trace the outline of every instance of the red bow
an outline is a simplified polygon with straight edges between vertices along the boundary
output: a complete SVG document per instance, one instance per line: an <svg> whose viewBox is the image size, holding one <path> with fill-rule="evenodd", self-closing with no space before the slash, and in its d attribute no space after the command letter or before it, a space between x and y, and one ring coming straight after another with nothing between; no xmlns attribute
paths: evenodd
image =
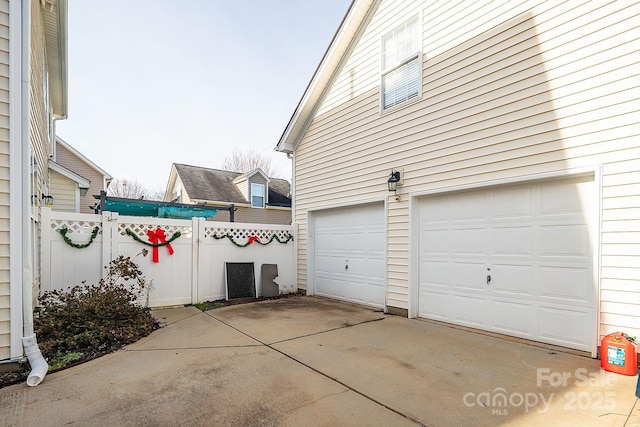
<svg viewBox="0 0 640 427"><path fill-rule="evenodd" d="M158 227L155 231L152 230L148 230L147 233L150 243L155 244L162 243L166 243L166 236L164 230ZM152 261L156 263L160 262L159 261L158 254L158 246L153 246L152 255ZM166 246L171 256L175 252L169 242Z"/></svg>
<svg viewBox="0 0 640 427"><path fill-rule="evenodd" d="M259 242L259 237L255 236L249 236L248 239L248 243L249 245L253 243L254 242Z"/></svg>

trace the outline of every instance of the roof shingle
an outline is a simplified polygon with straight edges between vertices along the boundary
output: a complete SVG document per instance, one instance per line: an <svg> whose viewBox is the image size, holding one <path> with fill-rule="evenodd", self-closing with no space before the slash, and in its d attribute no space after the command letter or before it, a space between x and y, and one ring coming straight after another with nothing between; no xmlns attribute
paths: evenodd
<svg viewBox="0 0 640 427"><path fill-rule="evenodd" d="M233 182L241 173L207 168L175 163L174 166L179 177L190 199L195 200L201 200L231 203L250 203L244 197L237 187ZM270 205L284 206L291 207L290 185L287 180L276 178L270 178L268 200Z"/></svg>

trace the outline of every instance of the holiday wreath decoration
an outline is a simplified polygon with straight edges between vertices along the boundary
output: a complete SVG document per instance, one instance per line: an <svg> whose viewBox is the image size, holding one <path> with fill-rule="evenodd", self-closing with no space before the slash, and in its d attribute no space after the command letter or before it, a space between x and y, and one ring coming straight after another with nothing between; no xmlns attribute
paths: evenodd
<svg viewBox="0 0 640 427"><path fill-rule="evenodd" d="M153 248L152 253L152 261L156 263L159 262L158 251L158 247L166 246L170 255L173 255L174 251L170 243L180 237L181 233L178 231L173 234L169 239L166 239L166 233L159 227L155 230L148 230L147 235L149 242L143 240L135 233L129 229L125 230L126 234L130 236L137 241Z"/></svg>
<svg viewBox="0 0 640 427"><path fill-rule="evenodd" d="M285 239L281 240L276 234L273 234L270 239L265 242L261 242L259 237L252 235L248 236L247 242L243 244L237 242L231 234L227 233L221 236L218 236L214 234L212 236L214 239L219 240L226 238L230 240L235 246L240 247L246 247L250 245L255 242L261 245L265 246L271 243L275 240L282 244L286 244L290 241L293 241L293 237L291 234L287 234Z"/></svg>
<svg viewBox="0 0 640 427"><path fill-rule="evenodd" d="M67 237L68 229L67 227L64 227L58 231L62 236L64 240L68 245L78 249L82 249L87 247L91 245L94 240L99 232L100 228L97 226L92 229L91 236L88 242L83 244L74 243L71 239Z"/></svg>

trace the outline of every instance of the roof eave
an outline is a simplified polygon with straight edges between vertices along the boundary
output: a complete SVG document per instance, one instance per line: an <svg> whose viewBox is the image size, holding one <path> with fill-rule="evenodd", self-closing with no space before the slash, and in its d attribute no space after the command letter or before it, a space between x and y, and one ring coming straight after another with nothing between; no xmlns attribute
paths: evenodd
<svg viewBox="0 0 640 427"><path fill-rule="evenodd" d="M293 153L308 128L316 110L326 94L343 64L346 60L349 52L355 47L355 43L366 27L381 0L354 0L348 10L296 108L274 150L285 153Z"/></svg>
<svg viewBox="0 0 640 427"><path fill-rule="evenodd" d="M110 180L114 178L111 175L98 166L92 161L81 153L76 149L68 143L58 136L56 134L56 143L60 144L90 167L103 176L105 180Z"/></svg>
<svg viewBox="0 0 640 427"><path fill-rule="evenodd" d="M235 178L232 182L235 184L237 184L243 181L247 180L256 174L259 174L263 176L267 182L271 182L271 180L264 172L261 168L256 168L248 172L242 174Z"/></svg>
<svg viewBox="0 0 640 427"><path fill-rule="evenodd" d="M66 119L68 114L68 77L67 44L67 0L57 0L53 6L44 6L43 9L45 36L47 65L49 77L49 86L53 115L57 119Z"/></svg>
<svg viewBox="0 0 640 427"><path fill-rule="evenodd" d="M89 189L91 181L88 179L72 171L57 163L50 159L48 165L50 169L56 172L73 181L78 184L79 188L84 189Z"/></svg>
<svg viewBox="0 0 640 427"><path fill-rule="evenodd" d="M228 206L232 204L237 207L251 207L250 203L244 202L223 201L219 201L200 199L192 199L193 204L203 204L215 206Z"/></svg>

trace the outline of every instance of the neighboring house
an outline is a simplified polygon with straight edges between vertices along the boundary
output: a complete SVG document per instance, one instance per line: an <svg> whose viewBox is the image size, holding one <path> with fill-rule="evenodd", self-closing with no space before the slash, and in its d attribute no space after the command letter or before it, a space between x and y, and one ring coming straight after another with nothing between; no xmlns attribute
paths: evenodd
<svg viewBox="0 0 640 427"><path fill-rule="evenodd" d="M590 352L594 357L602 336L617 331L640 335L640 54L640 2L450 1L354 0L276 147L280 151L293 156L294 220L299 226L298 287L312 293L382 308L405 316L431 319ZM398 199L388 189L388 181L399 178Z"/></svg>
<svg viewBox="0 0 640 427"><path fill-rule="evenodd" d="M251 223L278 224L291 224L291 207L290 184L285 179L270 178L259 168L247 173L232 172L174 163L172 167L164 200L190 204L202 204L225 207L233 203L236 209L234 222ZM211 220L218 221L229 221L229 211L219 211Z"/></svg>
<svg viewBox="0 0 640 427"><path fill-rule="evenodd" d="M96 202L94 195L99 195L101 191L106 190L113 177L59 137L56 136L52 159L49 163L51 175L51 194L55 199L51 210L86 213L94 213Z"/></svg>
<svg viewBox="0 0 640 427"><path fill-rule="evenodd" d="M0 0L0 43L3 53L0 57L1 68L0 105L0 170L0 225L0 364L22 360L24 354L22 337L30 338L23 344L28 348L33 348L32 306L39 292L39 217L44 195L50 195L49 160L53 153L55 121L67 117L67 38L67 0L19 1ZM30 363L32 353L28 351Z"/></svg>

